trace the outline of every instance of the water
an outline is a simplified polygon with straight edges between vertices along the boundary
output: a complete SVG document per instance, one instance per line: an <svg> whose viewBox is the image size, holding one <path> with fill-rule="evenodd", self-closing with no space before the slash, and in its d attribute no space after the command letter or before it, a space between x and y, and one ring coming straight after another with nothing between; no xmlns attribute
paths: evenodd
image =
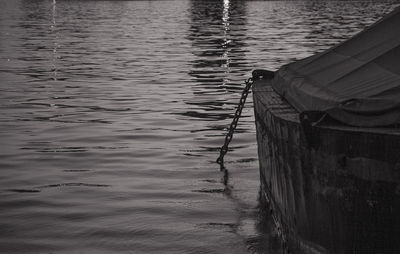
<svg viewBox="0 0 400 254"><path fill-rule="evenodd" d="M255 68L277 69L281 65L327 48L359 31L395 7L394 1L371 2L280 1L276 2L224 0L206 1L186 0L154 1L58 1L1 0L0 19L0 212L0 253L278 253L279 244L269 217L258 205L259 180L253 112L250 98L226 159L226 166L230 172L229 193L221 182L222 175L215 161L245 80Z"/></svg>

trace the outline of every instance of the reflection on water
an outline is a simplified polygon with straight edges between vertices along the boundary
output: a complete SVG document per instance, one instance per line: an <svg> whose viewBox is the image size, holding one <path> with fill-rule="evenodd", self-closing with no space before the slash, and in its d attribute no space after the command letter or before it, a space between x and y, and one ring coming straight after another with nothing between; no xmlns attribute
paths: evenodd
<svg viewBox="0 0 400 254"><path fill-rule="evenodd" d="M9 253L224 253L276 253L280 246L268 215L257 200L259 182L253 112L249 101L226 161L230 174L230 192L225 190L215 160L244 82L254 68L277 69L280 65L324 49L350 36L394 7L393 2L257 1L223 0L213 1L187 0L155 1L48 1L0 0L0 139L2 144L0 155L0 252Z"/></svg>
<svg viewBox="0 0 400 254"><path fill-rule="evenodd" d="M246 33L246 7L245 2L233 0L217 1L205 1L191 0L190 26L188 38L191 42L191 49L192 53L195 57L192 62L192 66L189 70L189 74L193 77L193 84L192 88L193 96L189 100L185 101L191 111L186 112L187 115L208 120L224 120L231 117L232 110L236 101L234 100L237 96L244 78L251 69L247 62L245 55L246 51L245 45ZM219 131L224 125L216 127Z"/></svg>
<svg viewBox="0 0 400 254"><path fill-rule="evenodd" d="M56 25L56 0L53 0L52 6L53 4L52 16L52 20L51 31L54 35L53 50L53 67L52 65L53 71L53 80L57 81L57 57L58 39L58 35Z"/></svg>

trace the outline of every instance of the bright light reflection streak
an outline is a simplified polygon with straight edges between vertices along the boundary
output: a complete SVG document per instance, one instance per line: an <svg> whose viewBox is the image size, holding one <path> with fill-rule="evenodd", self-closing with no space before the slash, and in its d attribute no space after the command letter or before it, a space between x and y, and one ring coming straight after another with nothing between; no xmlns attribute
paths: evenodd
<svg viewBox="0 0 400 254"><path fill-rule="evenodd" d="M230 24L229 22L230 18L229 14L230 8L230 0L223 0L223 10L222 21L224 28L224 36L223 41L224 41L222 46L226 49L223 54L223 57L226 61L226 63L222 66L227 68L226 73L228 73L230 72L229 68L230 62L230 58L229 60L228 53L229 49L227 49L227 47L230 42L230 40L228 40L228 33ZM227 81L224 80L224 83L228 82Z"/></svg>
<svg viewBox="0 0 400 254"><path fill-rule="evenodd" d="M51 29L53 34L55 34L55 38L53 50L53 80L57 80L57 63L56 65L57 59L57 51L58 45L57 40L58 42L58 37L56 29L56 0L53 0L52 7L52 24Z"/></svg>

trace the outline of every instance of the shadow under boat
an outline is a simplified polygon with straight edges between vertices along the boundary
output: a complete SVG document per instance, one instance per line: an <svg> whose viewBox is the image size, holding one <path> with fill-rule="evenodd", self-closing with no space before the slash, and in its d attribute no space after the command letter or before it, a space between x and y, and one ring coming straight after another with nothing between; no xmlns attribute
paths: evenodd
<svg viewBox="0 0 400 254"><path fill-rule="evenodd" d="M278 231L287 250L293 253L331 253L335 254L360 253L382 253L389 254L400 253L400 66L400 6L378 22L352 38L324 52L282 67L276 72L257 70L253 72L253 89L262 197L269 205Z"/></svg>

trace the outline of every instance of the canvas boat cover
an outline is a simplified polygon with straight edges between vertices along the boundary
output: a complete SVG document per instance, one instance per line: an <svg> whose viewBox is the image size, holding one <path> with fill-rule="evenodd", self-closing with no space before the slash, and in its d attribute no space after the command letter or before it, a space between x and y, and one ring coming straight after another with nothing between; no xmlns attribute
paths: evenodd
<svg viewBox="0 0 400 254"><path fill-rule="evenodd" d="M355 126L383 126L400 124L400 6L386 16L365 30L346 41L324 52L284 66L276 73L272 84L275 91L281 95L300 112L311 111L323 111L340 122Z"/></svg>

